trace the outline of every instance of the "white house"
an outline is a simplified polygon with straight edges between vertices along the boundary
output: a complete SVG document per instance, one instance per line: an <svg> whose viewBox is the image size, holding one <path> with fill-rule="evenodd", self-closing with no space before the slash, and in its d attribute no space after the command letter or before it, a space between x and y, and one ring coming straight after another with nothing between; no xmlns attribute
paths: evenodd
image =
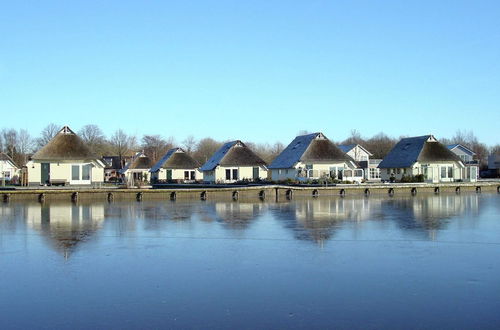
<svg viewBox="0 0 500 330"><path fill-rule="evenodd" d="M181 148L172 148L155 164L153 166L150 171L152 181L156 181L160 180L164 181L191 182L203 179L203 175L199 168L199 163L189 155Z"/></svg>
<svg viewBox="0 0 500 330"><path fill-rule="evenodd" d="M269 167L272 179L277 181L290 179L297 180L304 180L326 178L333 178L341 180L360 181L363 179L363 171L357 168L354 159L342 151L321 133L313 133L311 134L297 136L276 158Z"/></svg>
<svg viewBox="0 0 500 330"><path fill-rule="evenodd" d="M424 136L405 138L401 139L388 154L379 165L381 172L381 179L385 181L393 180L401 180L403 176L409 176L424 175L424 180L428 182L451 182L461 180L476 181L476 175L467 173L466 168L462 160L445 146L437 141L432 135L426 135Z"/></svg>
<svg viewBox="0 0 500 330"><path fill-rule="evenodd" d="M338 147L344 152L348 155L352 157L358 164L358 166L362 168L364 172L364 179L372 181L380 181L380 170L377 165L382 161L378 159L371 159L372 153L370 152L364 147L358 144L351 144L349 145L339 145Z"/></svg>
<svg viewBox="0 0 500 330"><path fill-rule="evenodd" d="M257 155L240 140L225 143L200 169L203 173L203 180L208 182L219 183L231 183L242 180L247 180L251 181L267 179L267 163Z"/></svg>
<svg viewBox="0 0 500 330"><path fill-rule="evenodd" d="M460 144L455 144L451 145L448 145L447 148L459 157L462 161L466 167L466 177L474 176L475 174L476 180L479 176L479 161L473 159L476 155L476 153L467 147Z"/></svg>
<svg viewBox="0 0 500 330"><path fill-rule="evenodd" d="M453 145L448 145L447 148L459 157L462 161L465 164L473 162L476 155L476 153L467 147L460 144L451 144Z"/></svg>
<svg viewBox="0 0 500 330"><path fill-rule="evenodd" d="M73 185L84 186L102 184L104 180L104 164L68 126L64 126L48 143L33 155L26 165L28 174L28 185Z"/></svg>
<svg viewBox="0 0 500 330"><path fill-rule="evenodd" d="M10 182L13 178L17 176L18 177L20 173L20 169L17 165L8 155L4 153L0 153L0 181L6 180L4 181Z"/></svg>
<svg viewBox="0 0 500 330"><path fill-rule="evenodd" d="M152 166L151 159L142 152L139 152L134 155L130 161L126 163L122 170L119 172L124 176L126 184L132 185L136 183L136 182L147 181L149 180L149 172Z"/></svg>

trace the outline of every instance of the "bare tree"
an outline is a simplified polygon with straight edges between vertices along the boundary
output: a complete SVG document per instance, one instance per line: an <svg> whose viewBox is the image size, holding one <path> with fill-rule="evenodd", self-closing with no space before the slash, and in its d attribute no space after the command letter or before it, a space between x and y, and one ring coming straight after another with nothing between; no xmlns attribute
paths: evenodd
<svg viewBox="0 0 500 330"><path fill-rule="evenodd" d="M38 148L42 148L44 146L57 134L61 127L53 123L50 123L43 129L41 133L39 138L38 138L36 143Z"/></svg>
<svg viewBox="0 0 500 330"><path fill-rule="evenodd" d="M381 132L364 142L364 146L373 154L372 158L377 159L383 159L389 152L394 146L397 142L396 139L392 138Z"/></svg>
<svg viewBox="0 0 500 330"><path fill-rule="evenodd" d="M490 150L490 154L496 155L500 155L500 144L496 144L498 145L494 145Z"/></svg>
<svg viewBox="0 0 500 330"><path fill-rule="evenodd" d="M15 158L17 143L17 131L14 129L3 129L1 133L2 137L4 150L7 155L13 159Z"/></svg>
<svg viewBox="0 0 500 330"><path fill-rule="evenodd" d="M121 163L126 155L132 151L136 148L136 140L135 136L130 136L126 134L123 130L119 129L111 136L109 141L112 152L119 157Z"/></svg>
<svg viewBox="0 0 500 330"><path fill-rule="evenodd" d="M211 138L205 138L203 139L202 139L198 142L196 150L193 154L193 158L195 158L200 164L204 164L222 145L222 143L215 140Z"/></svg>
<svg viewBox="0 0 500 330"><path fill-rule="evenodd" d="M96 125L90 124L82 127L79 131L79 135L91 150L94 153L102 156L107 151L104 134L101 129Z"/></svg>
<svg viewBox="0 0 500 330"><path fill-rule="evenodd" d="M173 144L173 139L171 136L168 141L164 139L159 135L145 135L142 139L142 146L145 154L151 159L153 163L158 161L168 149L172 148Z"/></svg>
<svg viewBox="0 0 500 330"><path fill-rule="evenodd" d="M195 138L191 135L182 141L182 145L187 153L190 154L192 154L196 146L196 142Z"/></svg>
<svg viewBox="0 0 500 330"><path fill-rule="evenodd" d="M16 161L19 165L23 166L26 164L28 155L32 152L35 145L35 142L28 131L24 129L20 129L17 135L17 148L18 156L16 160Z"/></svg>

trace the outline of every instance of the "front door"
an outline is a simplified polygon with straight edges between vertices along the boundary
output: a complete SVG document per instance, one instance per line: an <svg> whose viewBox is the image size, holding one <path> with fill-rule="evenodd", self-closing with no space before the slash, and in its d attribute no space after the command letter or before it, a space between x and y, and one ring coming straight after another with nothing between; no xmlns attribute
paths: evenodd
<svg viewBox="0 0 500 330"><path fill-rule="evenodd" d="M50 177L50 163L41 163L41 183L44 184L49 183Z"/></svg>

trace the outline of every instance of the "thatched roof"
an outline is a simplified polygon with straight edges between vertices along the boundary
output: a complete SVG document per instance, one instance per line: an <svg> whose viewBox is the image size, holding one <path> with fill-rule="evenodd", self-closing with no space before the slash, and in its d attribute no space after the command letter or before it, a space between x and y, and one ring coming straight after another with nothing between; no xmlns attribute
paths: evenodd
<svg viewBox="0 0 500 330"><path fill-rule="evenodd" d="M127 163L123 169L120 171L123 173L128 170L148 170L151 168L152 164L151 159L144 154L142 153L138 153L131 161Z"/></svg>
<svg viewBox="0 0 500 330"><path fill-rule="evenodd" d="M266 162L263 160L242 142L239 140L238 140L224 144L201 168L202 171L209 171L220 165L221 166L265 166Z"/></svg>
<svg viewBox="0 0 500 330"><path fill-rule="evenodd" d="M354 160L335 145L320 132L305 135L297 136L270 165L269 168L276 169L291 168L300 161L303 162L354 162Z"/></svg>
<svg viewBox="0 0 500 330"><path fill-rule="evenodd" d="M413 166L414 163L419 162L434 162L453 161L462 163L460 158L451 151L445 146L437 141L432 135L427 135L423 136L406 138L401 139L391 150L378 166L380 168L407 168Z"/></svg>
<svg viewBox="0 0 500 330"><path fill-rule="evenodd" d="M97 159L96 155L91 152L82 139L75 134L68 126L64 126L47 144L35 153L32 157L33 160L74 160Z"/></svg>
<svg viewBox="0 0 500 330"><path fill-rule="evenodd" d="M157 172L160 168L171 169L195 169L199 167L199 163L185 152L182 148L173 148L168 150L166 154L151 168L150 172Z"/></svg>

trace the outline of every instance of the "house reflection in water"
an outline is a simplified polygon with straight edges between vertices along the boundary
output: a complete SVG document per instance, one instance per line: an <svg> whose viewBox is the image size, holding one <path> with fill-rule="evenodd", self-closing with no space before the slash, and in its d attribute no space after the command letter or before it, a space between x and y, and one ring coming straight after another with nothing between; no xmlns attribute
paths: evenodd
<svg viewBox="0 0 500 330"><path fill-rule="evenodd" d="M297 200L291 203L283 204L279 204L278 209L274 216L279 219L285 221L285 226L294 231L295 238L302 240L309 240L314 241L321 245L332 236L336 228L339 228L344 221L353 222L355 227L355 232L357 227L361 227L364 220L375 217L373 211L380 208L381 200L370 198L328 198L324 198Z"/></svg>
<svg viewBox="0 0 500 330"><path fill-rule="evenodd" d="M250 223L263 213L266 209L265 204L261 203L228 202L215 202L214 205L217 220L224 224L227 228L234 229L244 229L248 227Z"/></svg>
<svg viewBox="0 0 500 330"><path fill-rule="evenodd" d="M438 231L449 225L453 218L460 222L460 226L476 226L475 222L470 220L476 217L469 217L466 222L460 215L467 213L473 215L479 214L479 196L476 194L463 194L459 195L451 194L444 194L440 195L426 195L384 200L382 207L385 209L391 209L393 213L385 212L386 216L390 216L398 221L398 226L406 230L411 230L416 233L425 233L425 235L434 240Z"/></svg>
<svg viewBox="0 0 500 330"><path fill-rule="evenodd" d="M65 258L69 258L70 254L74 251L79 243L87 241L95 232L101 228L104 220L104 204L91 204L49 203L43 204L31 204L27 206L27 218L28 226L39 232L48 239L50 245L63 254Z"/></svg>

